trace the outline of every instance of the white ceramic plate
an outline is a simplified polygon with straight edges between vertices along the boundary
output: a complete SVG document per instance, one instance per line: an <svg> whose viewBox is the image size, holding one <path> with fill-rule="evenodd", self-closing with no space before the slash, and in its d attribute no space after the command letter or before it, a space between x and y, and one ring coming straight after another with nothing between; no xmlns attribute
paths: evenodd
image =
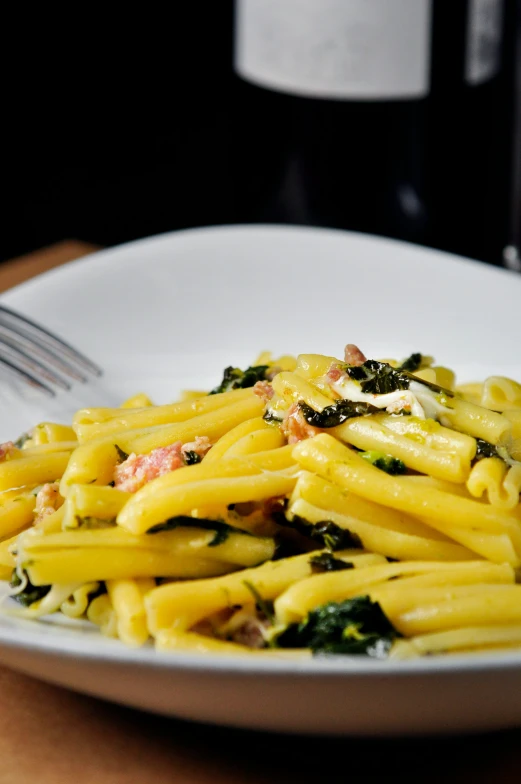
<svg viewBox="0 0 521 784"><path fill-rule="evenodd" d="M68 416L80 405L120 402L126 395L143 389L158 402L170 401L182 387L204 387L215 384L227 364L245 365L260 351L341 353L345 342L356 342L368 356L405 356L417 349L456 369L461 380L479 379L496 372L521 378L520 337L521 276L445 254L383 239L324 230L274 227L225 227L169 234L104 251L41 276L3 295L0 301L25 313L66 337L107 369L102 384L77 389L74 396L65 395L52 405L5 396L0 411L0 439L12 437L44 417ZM155 653L151 647L132 651L116 641L105 639L86 624L71 625L0 618L0 661L27 673L80 691L164 714L236 726L299 732L381 734L493 729L521 724L521 654L391 663L352 658L300 661Z"/></svg>

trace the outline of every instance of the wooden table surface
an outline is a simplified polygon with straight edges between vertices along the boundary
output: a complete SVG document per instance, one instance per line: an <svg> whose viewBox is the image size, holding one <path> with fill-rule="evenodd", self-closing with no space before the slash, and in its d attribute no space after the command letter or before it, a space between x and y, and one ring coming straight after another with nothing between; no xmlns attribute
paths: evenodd
<svg viewBox="0 0 521 784"><path fill-rule="evenodd" d="M0 784L194 784L339 784L343 782L419 782L517 784L521 781L521 729L471 736L381 739L355 739L308 738L241 731L194 724L154 716L113 705L52 686L0 667ZM40 272L92 251L92 246L71 240L0 266L0 291Z"/></svg>

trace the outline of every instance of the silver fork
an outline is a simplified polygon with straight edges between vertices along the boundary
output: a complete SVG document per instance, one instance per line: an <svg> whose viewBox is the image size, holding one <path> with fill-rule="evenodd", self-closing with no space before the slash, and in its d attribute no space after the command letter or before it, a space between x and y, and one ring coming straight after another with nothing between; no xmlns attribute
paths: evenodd
<svg viewBox="0 0 521 784"><path fill-rule="evenodd" d="M83 383L87 382L90 376L98 377L102 375L101 368L60 337L23 315L0 304L0 365L12 379L20 381L38 390L50 397L56 396L56 389L67 390L71 389L71 384L67 379Z"/></svg>

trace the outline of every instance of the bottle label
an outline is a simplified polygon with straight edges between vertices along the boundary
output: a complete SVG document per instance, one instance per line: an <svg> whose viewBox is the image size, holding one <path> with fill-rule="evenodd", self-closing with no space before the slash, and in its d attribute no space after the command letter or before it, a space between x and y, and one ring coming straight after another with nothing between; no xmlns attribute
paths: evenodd
<svg viewBox="0 0 521 784"><path fill-rule="evenodd" d="M432 0L237 0L235 67L240 76L261 86L308 97L361 100L413 99L426 96L429 90L431 14Z"/></svg>
<svg viewBox="0 0 521 784"><path fill-rule="evenodd" d="M504 0L470 0L467 27L467 42L465 62L465 79L469 84L478 85L490 79L497 74L501 65L501 52Z"/></svg>

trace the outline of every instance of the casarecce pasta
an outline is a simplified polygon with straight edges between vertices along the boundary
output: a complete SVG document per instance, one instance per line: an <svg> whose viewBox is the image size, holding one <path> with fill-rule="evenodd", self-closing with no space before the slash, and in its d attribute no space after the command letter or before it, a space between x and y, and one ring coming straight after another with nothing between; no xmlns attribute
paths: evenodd
<svg viewBox="0 0 521 784"><path fill-rule="evenodd" d="M3 611L36 619L53 612L88 620L131 647L152 643L160 650L252 655L358 654L396 658L521 647L521 586L517 580L521 562L521 384L499 375L458 387L454 371L417 352L404 360L368 360L356 346L347 345L343 359L313 353L275 358L266 351L245 371L229 366L216 389L186 391L178 402L155 406L142 392L117 407L78 410L71 424L42 422L18 440L0 445L0 577L9 581L13 600Z"/></svg>

